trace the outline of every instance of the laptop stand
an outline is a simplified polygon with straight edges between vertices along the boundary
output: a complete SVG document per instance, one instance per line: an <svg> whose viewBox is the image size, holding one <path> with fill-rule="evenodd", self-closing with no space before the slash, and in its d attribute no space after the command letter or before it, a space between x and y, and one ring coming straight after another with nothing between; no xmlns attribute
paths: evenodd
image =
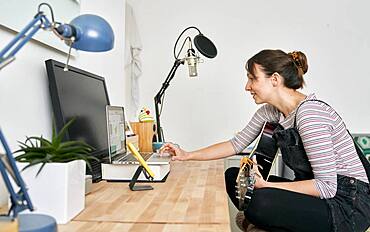
<svg viewBox="0 0 370 232"><path fill-rule="evenodd" d="M138 191L149 190L153 190L153 187L148 185L135 186L135 182L136 183L141 172L143 172L144 176L149 180L151 181L154 179L148 175L145 170L143 166L140 165L137 169L134 175L129 184L129 187L131 191Z"/></svg>

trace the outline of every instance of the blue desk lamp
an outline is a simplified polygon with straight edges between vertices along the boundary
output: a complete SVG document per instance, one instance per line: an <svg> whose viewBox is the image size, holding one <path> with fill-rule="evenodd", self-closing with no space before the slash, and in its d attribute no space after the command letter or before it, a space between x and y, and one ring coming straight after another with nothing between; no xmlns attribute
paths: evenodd
<svg viewBox="0 0 370 232"><path fill-rule="evenodd" d="M64 41L70 47L65 70L67 69L71 48L84 51L99 52L112 50L114 42L114 33L108 22L99 16L89 14L81 15L72 20L69 24L62 24L54 21L54 17L52 9L50 5L46 3L41 3L38 7L38 12L25 28L20 31L17 35L4 49L0 51L0 70L15 59L15 55L33 36L40 29L51 31L58 37ZM0 155L0 171L10 195L11 206L7 216L10 218L16 218L18 213L26 209L33 211L34 209L23 180L16 165L15 160L0 127L0 141L5 151L5 155ZM42 6L47 6L51 13L52 21L49 20L41 9ZM11 184L8 174L13 178L16 185L20 188L18 192L15 191Z"/></svg>
<svg viewBox="0 0 370 232"><path fill-rule="evenodd" d="M52 31L55 35L65 42L70 48L68 56L67 65L69 60L71 48L79 50L95 52L99 52L111 50L113 48L114 40L114 33L108 22L99 16L88 14L81 15L72 20L69 24L62 24L55 21L52 9L50 5L46 3L41 3L38 7L38 11L31 22L24 28L17 35L0 53L0 70L15 59L15 55L34 35L40 29ZM43 5L47 6L50 9L52 21L49 20L41 9Z"/></svg>

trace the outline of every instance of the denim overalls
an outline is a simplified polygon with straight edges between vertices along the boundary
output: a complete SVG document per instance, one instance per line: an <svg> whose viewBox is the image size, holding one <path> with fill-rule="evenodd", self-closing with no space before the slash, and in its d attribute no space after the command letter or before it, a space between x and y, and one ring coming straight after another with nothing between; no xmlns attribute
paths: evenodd
<svg viewBox="0 0 370 232"><path fill-rule="evenodd" d="M369 184L351 177L341 175L337 175L337 191L334 198L326 199L330 210L331 216L332 231L336 232L365 231L370 225L370 186ZM275 130L274 135L273 135L281 151L283 162L294 171L295 177L295 181L313 179L314 177L307 155L304 149L302 141L298 131L296 128L296 117L294 120L294 127L284 130L285 129ZM370 164L355 143L356 150L365 169L368 178L370 181ZM318 101L328 105L324 102L319 100L306 100L299 105L296 112L298 112L299 107L307 101Z"/></svg>

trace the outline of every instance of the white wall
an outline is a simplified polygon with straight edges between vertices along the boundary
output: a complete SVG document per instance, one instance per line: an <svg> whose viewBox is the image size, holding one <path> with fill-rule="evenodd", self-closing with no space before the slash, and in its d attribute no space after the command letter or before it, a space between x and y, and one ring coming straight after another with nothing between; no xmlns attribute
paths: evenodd
<svg viewBox="0 0 370 232"><path fill-rule="evenodd" d="M11 64L0 71L0 125L9 143L12 150L17 149L17 141L24 141L26 135L42 135L48 139L51 135L51 120L52 110L49 93L48 84L44 61L48 59L54 59L62 62L66 62L66 56L51 48L37 42L31 41L16 55L17 59ZM124 25L125 1L103 0L83 0L81 3L81 13L91 13L99 15L106 19L111 25L115 34L115 45L113 50L102 53L95 53L79 52L78 57L72 59L70 64L101 76L105 76L110 99L112 105L125 105L124 89L125 83L123 68L124 48ZM0 50L16 35L0 27ZM7 197L3 188L0 179L0 205L2 205ZM57 21L59 16L55 15ZM39 33L48 33L40 31Z"/></svg>
<svg viewBox="0 0 370 232"><path fill-rule="evenodd" d="M198 70L200 79L188 80L186 66L181 66L166 93L162 122L167 140L178 142L187 149L193 149L229 138L244 126L257 108L250 97L244 92L245 78L244 64L248 58L264 48L280 48L286 51L301 50L307 54L310 66L306 78L308 88L303 89L305 93L316 92L318 96L334 106L342 115L351 131L356 132L370 132L370 124L367 116L370 112L366 102L369 98L370 72L368 62L370 30L368 9L370 5L366 0L351 1L347 0L309 1L298 0L268 1L235 0L231 1L189 0L185 3L180 1L162 0L151 1L135 0L134 4L144 50L142 54L143 68L143 75L140 80L142 105L153 109L153 99L173 64L173 45L180 32L188 26L195 25L216 44L219 52L218 56L212 60L205 58ZM50 138L51 130L51 107L44 61L50 58L65 62L65 55L35 42L29 42L19 53L15 62L0 72L0 124L12 148L17 149L17 140L24 140L26 135L43 135ZM126 83L123 75L124 1L82 0L82 11L99 14L108 20L113 27L116 37L115 50L100 54L88 54L81 51L78 58L72 60L71 64L105 77L112 105L125 105L125 95L122 90ZM13 38L14 34L0 28L0 49ZM195 35L196 31L189 31L187 35ZM0 204L5 194L0 192Z"/></svg>
<svg viewBox="0 0 370 232"><path fill-rule="evenodd" d="M166 97L161 121L165 131L166 139L181 144L184 148L193 149L231 138L234 133L243 128L257 108L250 96L243 91L246 82L245 61L259 51L266 48L279 48L285 51L300 50L306 53L309 63L309 70L306 76L307 87L303 89L304 93L314 92L334 107L343 117L350 130L354 132L370 132L368 99L370 99L370 71L369 67L370 16L367 11L370 6L370 2L365 0L353 1L348 0L308 1L298 0L273 1L263 0L259 1L243 0L224 1L198 0L179 1L163 0L154 1L135 1L136 13L143 44L142 60L143 64L143 75L141 79L142 97L142 105L148 106L154 109L153 99L167 75L173 63L173 48L175 41L182 30L191 25L196 26L217 45L219 54L214 60L204 58L204 63L198 66L199 80L189 80L186 66L180 66L166 93ZM196 36L196 31L190 30L186 35Z"/></svg>

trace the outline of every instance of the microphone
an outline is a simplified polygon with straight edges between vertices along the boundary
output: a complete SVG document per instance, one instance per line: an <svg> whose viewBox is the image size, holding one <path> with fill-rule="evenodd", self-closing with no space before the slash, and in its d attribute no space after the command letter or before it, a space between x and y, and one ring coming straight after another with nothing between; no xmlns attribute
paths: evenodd
<svg viewBox="0 0 370 232"><path fill-rule="evenodd" d="M199 63L199 56L197 56L195 51L190 45L190 47L187 52L185 59L188 65L189 73L189 77L196 77L197 75L197 63Z"/></svg>

